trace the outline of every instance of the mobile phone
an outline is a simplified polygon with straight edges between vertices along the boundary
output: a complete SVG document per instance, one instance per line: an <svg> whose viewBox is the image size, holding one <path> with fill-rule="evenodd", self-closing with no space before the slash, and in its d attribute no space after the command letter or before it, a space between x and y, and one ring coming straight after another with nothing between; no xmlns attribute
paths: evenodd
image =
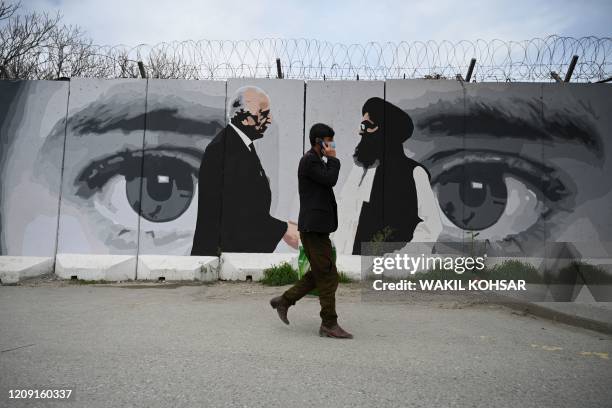
<svg viewBox="0 0 612 408"><path fill-rule="evenodd" d="M319 143L320 147L323 149L327 148L327 146L323 140L319 138L318 139L317 137L316 142Z"/></svg>

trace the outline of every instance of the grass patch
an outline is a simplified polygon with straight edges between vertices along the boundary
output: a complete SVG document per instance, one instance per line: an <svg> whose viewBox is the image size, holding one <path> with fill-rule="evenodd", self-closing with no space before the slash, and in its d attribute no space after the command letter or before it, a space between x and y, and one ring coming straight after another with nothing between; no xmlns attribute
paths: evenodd
<svg viewBox="0 0 612 408"><path fill-rule="evenodd" d="M346 272L341 271L338 272L339 276L339 283L350 283L354 281L345 273Z"/></svg>
<svg viewBox="0 0 612 408"><path fill-rule="evenodd" d="M287 262L283 262L279 264L271 266L263 271L263 277L260 281L262 284L270 286L281 286L297 282L298 278L298 273L296 269L292 267L292 265Z"/></svg>
<svg viewBox="0 0 612 408"><path fill-rule="evenodd" d="M263 271L263 278L258 281L261 283L270 286L280 286L292 284L298 281L298 271L290 264L286 262L279 263L281 264L271 266ZM338 272L339 278L339 283L350 283L354 281L344 272L340 271Z"/></svg>

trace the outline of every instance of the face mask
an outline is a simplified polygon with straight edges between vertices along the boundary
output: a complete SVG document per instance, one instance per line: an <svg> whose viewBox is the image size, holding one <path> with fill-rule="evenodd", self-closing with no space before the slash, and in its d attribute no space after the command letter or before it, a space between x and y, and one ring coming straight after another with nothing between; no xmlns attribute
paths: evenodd
<svg viewBox="0 0 612 408"><path fill-rule="evenodd" d="M323 148L323 144L324 144L329 148L336 148L336 145L334 141L329 142L325 142L320 139L318 139L318 142L321 147L322 150Z"/></svg>
<svg viewBox="0 0 612 408"><path fill-rule="evenodd" d="M252 141L262 138L267 128L267 124L261 125L258 130L257 125L250 126L246 126L241 123L246 118L251 117L255 123L258 123L258 117L254 115L247 111L242 111L235 115L231 122L237 127Z"/></svg>

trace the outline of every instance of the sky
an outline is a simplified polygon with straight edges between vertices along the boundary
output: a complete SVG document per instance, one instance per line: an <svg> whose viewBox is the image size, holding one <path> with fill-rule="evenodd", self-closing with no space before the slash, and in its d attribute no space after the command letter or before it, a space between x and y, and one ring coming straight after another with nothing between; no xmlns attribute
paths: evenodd
<svg viewBox="0 0 612 408"><path fill-rule="evenodd" d="M23 9L52 12L59 11L64 15L64 23L81 26L98 45L132 45L174 41L207 39L220 40L244 40L260 38L308 38L348 44L391 41L458 40L490 39L521 40L555 34L565 36L589 36L612 37L612 0L553 1L523 0L476 1L468 0L384 0L322 1L318 0L284 1L260 0L248 1L204 0L21 0Z"/></svg>

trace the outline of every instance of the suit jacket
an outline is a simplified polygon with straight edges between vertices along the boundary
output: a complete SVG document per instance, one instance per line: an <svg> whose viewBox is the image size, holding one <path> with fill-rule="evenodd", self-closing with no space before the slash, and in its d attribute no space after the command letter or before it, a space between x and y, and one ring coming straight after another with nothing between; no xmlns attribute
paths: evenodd
<svg viewBox="0 0 612 408"><path fill-rule="evenodd" d="M300 200L300 208L298 222L298 230L305 232L318 232L329 233L335 231L338 225L337 208L333 187L337 181L341 162L337 158L329 157L326 165L312 148L301 158L298 169L298 184Z"/></svg>
<svg viewBox="0 0 612 408"><path fill-rule="evenodd" d="M273 252L287 228L287 223L270 216L271 196L269 181L256 153L251 152L234 129L229 124L208 145L203 156L199 174L198 214L191 255L216 255L220 252Z"/></svg>
<svg viewBox="0 0 612 408"><path fill-rule="evenodd" d="M429 174L428 170L417 162L405 156L402 149L401 145L395 149L389 149L386 154L384 162L376 168L369 202L363 202L353 248L353 254L361 254L361 242L374 242L372 241L395 243L386 245L385 250L399 249L412 240L415 228L422 220L418 215L418 202L416 186L412 175L415 167L420 166Z"/></svg>

